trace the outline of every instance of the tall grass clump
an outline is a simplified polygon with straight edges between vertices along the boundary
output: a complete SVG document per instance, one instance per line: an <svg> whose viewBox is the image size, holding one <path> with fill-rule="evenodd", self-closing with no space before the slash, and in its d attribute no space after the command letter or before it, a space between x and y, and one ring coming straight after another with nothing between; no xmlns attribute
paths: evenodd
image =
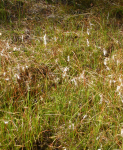
<svg viewBox="0 0 123 150"><path fill-rule="evenodd" d="M0 28L0 149L35 150L41 149L46 150L63 150L106 149L123 149L123 88L123 60L122 15L122 1L94 1L89 0L83 4L82 1L42 1L38 0L32 1L15 1L10 0L0 2L0 9L9 12L9 22L4 12L2 16Z"/></svg>

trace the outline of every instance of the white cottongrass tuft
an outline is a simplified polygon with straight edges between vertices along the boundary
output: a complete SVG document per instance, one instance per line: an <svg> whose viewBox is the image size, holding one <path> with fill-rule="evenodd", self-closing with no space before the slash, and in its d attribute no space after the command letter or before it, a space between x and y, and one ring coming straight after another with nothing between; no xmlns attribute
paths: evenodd
<svg viewBox="0 0 123 150"><path fill-rule="evenodd" d="M8 121L4 121L5 124L8 124L10 122Z"/></svg>
<svg viewBox="0 0 123 150"><path fill-rule="evenodd" d="M92 26L96 26L89 21L90 27L92 30Z"/></svg>
<svg viewBox="0 0 123 150"><path fill-rule="evenodd" d="M109 72L110 68L107 66L106 67L106 68Z"/></svg>
<svg viewBox="0 0 123 150"><path fill-rule="evenodd" d="M66 66L63 70L63 77L67 76L67 71L70 69L67 67Z"/></svg>
<svg viewBox="0 0 123 150"><path fill-rule="evenodd" d="M19 75L17 74L15 74L14 77L18 79L21 79Z"/></svg>
<svg viewBox="0 0 123 150"><path fill-rule="evenodd" d="M22 70L25 71L25 67L23 65Z"/></svg>
<svg viewBox="0 0 123 150"><path fill-rule="evenodd" d="M6 72L4 72L3 75L4 77L6 74Z"/></svg>
<svg viewBox="0 0 123 150"><path fill-rule="evenodd" d="M104 61L104 65L108 65L107 64L109 60L109 58L105 58Z"/></svg>
<svg viewBox="0 0 123 150"><path fill-rule="evenodd" d="M123 102L123 90L122 92L123 86L123 82L120 74L119 80L119 84L118 84L115 92L119 94L118 95L121 99L122 104Z"/></svg>
<svg viewBox="0 0 123 150"><path fill-rule="evenodd" d="M89 44L89 40L87 38L87 44L88 48L90 45Z"/></svg>
<svg viewBox="0 0 123 150"><path fill-rule="evenodd" d="M44 44L46 47L47 43L46 38L46 33L43 38L44 40Z"/></svg>
<svg viewBox="0 0 123 150"><path fill-rule="evenodd" d="M121 135L123 138L123 129L121 129Z"/></svg>
<svg viewBox="0 0 123 150"><path fill-rule="evenodd" d="M103 49L103 53L105 57L107 55L107 51L104 47Z"/></svg>
<svg viewBox="0 0 123 150"><path fill-rule="evenodd" d="M112 83L116 83L116 80L112 80L112 78L109 82L111 87Z"/></svg>
<svg viewBox="0 0 123 150"><path fill-rule="evenodd" d="M83 71L78 78L78 80L84 79L85 77L84 73L85 75L85 70L83 70Z"/></svg>
<svg viewBox="0 0 123 150"><path fill-rule="evenodd" d="M88 27L87 29L87 33L89 36L90 32L90 29Z"/></svg>
<svg viewBox="0 0 123 150"><path fill-rule="evenodd" d="M0 33L0 36L2 36L2 33Z"/></svg>
<svg viewBox="0 0 123 150"><path fill-rule="evenodd" d="M78 85L77 82L76 78L74 78L70 81L73 82L75 85L76 87Z"/></svg>
<svg viewBox="0 0 123 150"><path fill-rule="evenodd" d="M70 120L69 123L69 129L75 130L73 129L75 129L74 125Z"/></svg>
<svg viewBox="0 0 123 150"><path fill-rule="evenodd" d="M55 36L54 38L55 42L56 42L58 38Z"/></svg>
<svg viewBox="0 0 123 150"><path fill-rule="evenodd" d="M120 60L117 60L117 67L120 63Z"/></svg>
<svg viewBox="0 0 123 150"><path fill-rule="evenodd" d="M16 51L17 49L17 47L15 47L14 46L13 51Z"/></svg>
<svg viewBox="0 0 123 150"><path fill-rule="evenodd" d="M100 100L99 104L102 104L103 100L103 95L101 94L99 94L100 98Z"/></svg>
<svg viewBox="0 0 123 150"><path fill-rule="evenodd" d="M85 70L83 70L83 71L80 75L79 77L75 77L71 79L71 82L75 84L76 87L78 84L77 82L79 81L83 81L85 78Z"/></svg>
<svg viewBox="0 0 123 150"><path fill-rule="evenodd" d="M122 86L122 83L123 85L121 76L120 74L119 81L121 84Z"/></svg>
<svg viewBox="0 0 123 150"><path fill-rule="evenodd" d="M68 56L67 59L68 63L70 60L70 56Z"/></svg>
<svg viewBox="0 0 123 150"><path fill-rule="evenodd" d="M116 92L120 92L119 91L121 88L121 86L117 86Z"/></svg>
<svg viewBox="0 0 123 150"><path fill-rule="evenodd" d="M10 47L8 41L6 44L6 49L9 49Z"/></svg>
<svg viewBox="0 0 123 150"><path fill-rule="evenodd" d="M43 97L41 96L40 95L40 100L43 101Z"/></svg>
<svg viewBox="0 0 123 150"><path fill-rule="evenodd" d="M83 119L87 118L87 115L85 115L84 114Z"/></svg>
<svg viewBox="0 0 123 150"><path fill-rule="evenodd" d="M6 81L9 81L9 78L5 78Z"/></svg>

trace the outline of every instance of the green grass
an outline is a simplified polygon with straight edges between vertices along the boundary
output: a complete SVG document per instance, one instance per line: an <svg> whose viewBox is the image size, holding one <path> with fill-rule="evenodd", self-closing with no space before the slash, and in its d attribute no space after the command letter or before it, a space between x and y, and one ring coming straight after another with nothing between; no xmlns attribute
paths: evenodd
<svg viewBox="0 0 123 150"><path fill-rule="evenodd" d="M32 8L28 8L26 2L24 15L20 16L16 11L16 17L8 23L1 24L0 34L0 150L4 149L25 150L29 149L60 150L82 150L91 149L95 150L100 149L108 150L113 149L123 149L123 108L123 50L122 21L118 16L122 15L122 1L116 4L108 2L108 8L104 6L103 2L95 2L93 7L85 9L78 9L74 6L67 6L56 4L40 3L32 2ZM42 9L41 13L37 6ZM6 22L2 18L1 22ZM81 10L80 14L76 13ZM32 10L36 10L35 14Z"/></svg>

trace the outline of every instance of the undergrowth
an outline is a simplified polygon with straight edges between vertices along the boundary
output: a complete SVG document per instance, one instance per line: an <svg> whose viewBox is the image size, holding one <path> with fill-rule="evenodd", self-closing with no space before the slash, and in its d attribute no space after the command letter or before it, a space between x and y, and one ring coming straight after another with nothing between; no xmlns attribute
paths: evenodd
<svg viewBox="0 0 123 150"><path fill-rule="evenodd" d="M7 1L10 4L0 3L0 5L4 11L1 21L0 38L0 149L10 149L25 150L30 149L45 150L49 149L58 150L67 150L102 149L106 150L113 149L123 149L123 61L123 32L122 19L123 15L122 10L123 5L121 1L115 2L107 1L88 1L88 7L82 6L79 0L74 5L68 1L67 5L63 3L40 1ZM20 8L15 10L15 6ZM6 18L6 11L8 15Z"/></svg>

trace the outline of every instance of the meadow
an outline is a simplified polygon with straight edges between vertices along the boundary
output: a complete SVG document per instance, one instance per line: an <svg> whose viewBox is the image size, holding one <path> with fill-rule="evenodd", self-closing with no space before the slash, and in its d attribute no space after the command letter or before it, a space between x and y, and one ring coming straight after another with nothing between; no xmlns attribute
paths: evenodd
<svg viewBox="0 0 123 150"><path fill-rule="evenodd" d="M56 3L52 1L37 0L29 1L24 0L20 1L12 0L5 1L0 2L0 91L0 150L88 150L123 150L123 3L121 0L115 1L106 0L98 1L92 1L88 0L88 5L81 4L79 0L75 5L61 3L61 2Z"/></svg>

